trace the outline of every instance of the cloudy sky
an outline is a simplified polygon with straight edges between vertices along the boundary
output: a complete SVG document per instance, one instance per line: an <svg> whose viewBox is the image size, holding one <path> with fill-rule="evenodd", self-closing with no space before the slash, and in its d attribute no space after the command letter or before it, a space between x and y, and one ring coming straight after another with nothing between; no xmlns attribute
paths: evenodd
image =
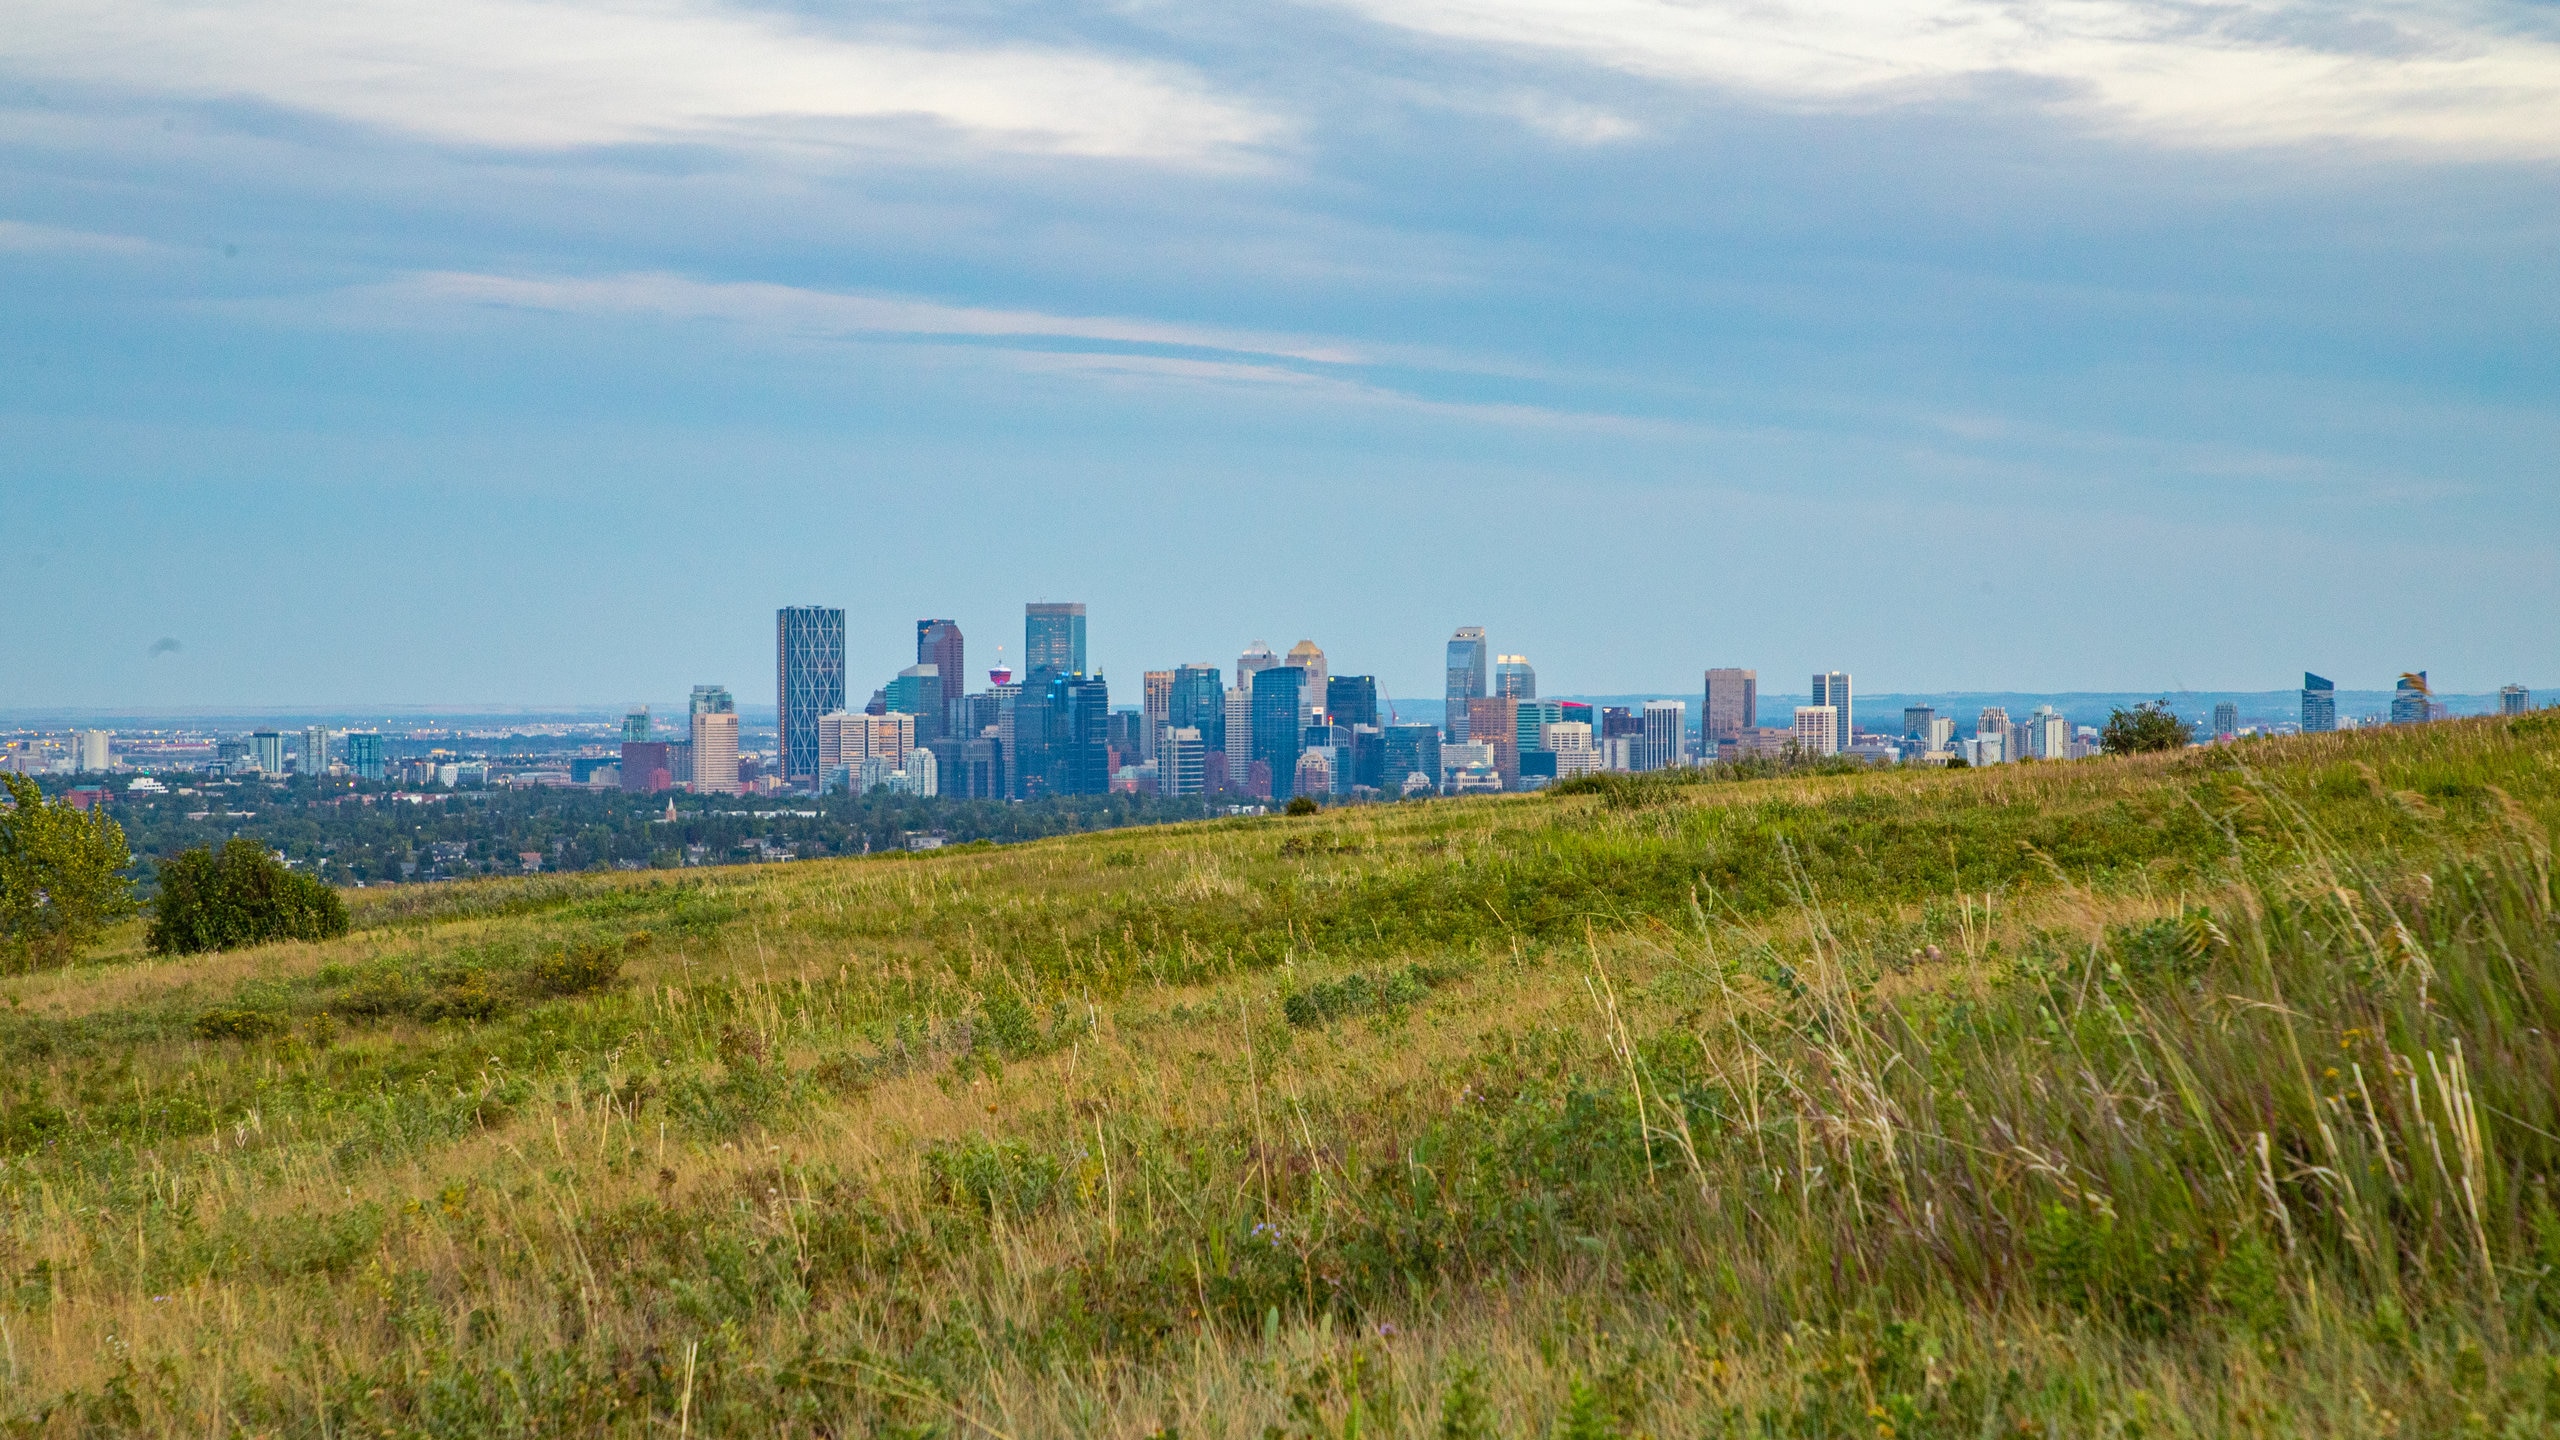
<svg viewBox="0 0 2560 1440"><path fill-rule="evenodd" d="M509 0L13 0L0 61L0 706L621 702L715 680L769 702L773 606L845 605L863 692L907 660L915 617L958 617L978 662L1018 651L1024 599L1087 600L1097 661L1132 700L1139 669L1309 637L1398 693L1433 693L1449 628L1482 623L1557 691L1685 690L1706 664L1755 665L1773 690L1835 666L1880 690L2283 688L2308 666L2358 688L2422 665L2448 690L2560 677L2560 13L2533 0L1273 0L804 5Z"/></svg>

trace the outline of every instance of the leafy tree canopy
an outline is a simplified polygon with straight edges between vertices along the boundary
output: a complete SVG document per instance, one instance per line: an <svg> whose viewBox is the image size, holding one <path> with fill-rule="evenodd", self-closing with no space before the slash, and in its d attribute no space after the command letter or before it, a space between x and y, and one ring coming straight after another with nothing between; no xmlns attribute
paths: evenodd
<svg viewBox="0 0 2560 1440"><path fill-rule="evenodd" d="M2115 709L2101 732L2101 748L2108 755L2122 755L2181 749L2190 744L2193 738L2188 725L2175 714L2166 700L2142 702L2131 710Z"/></svg>
<svg viewBox="0 0 2560 1440"><path fill-rule="evenodd" d="M155 952L183 954L228 949L282 939L319 940L345 934L350 924L343 900L330 886L290 870L262 845L244 838L233 838L217 852L203 848L187 850L162 865L158 871L159 892L148 942Z"/></svg>
<svg viewBox="0 0 2560 1440"><path fill-rule="evenodd" d="M0 776L11 806L0 810L0 963L13 970L53 967L69 963L108 924L134 909L131 881L121 873L130 859L122 829L99 809L83 812L66 803L47 803L38 786L21 775Z"/></svg>

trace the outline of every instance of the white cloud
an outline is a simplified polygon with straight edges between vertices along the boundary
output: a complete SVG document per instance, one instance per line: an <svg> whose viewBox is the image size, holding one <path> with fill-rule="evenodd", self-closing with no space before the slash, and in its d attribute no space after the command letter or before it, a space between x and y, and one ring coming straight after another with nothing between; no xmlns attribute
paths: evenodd
<svg viewBox="0 0 2560 1440"><path fill-rule="evenodd" d="M1229 164L1278 133L1272 119L1211 94L1194 77L1173 67L1063 49L1016 46L950 47L908 38L851 37L701 0L438 0L429 6L377 0L15 0L0 33L0 68L25 78L67 81L193 99L243 98L446 143L535 150L655 142L829 143L919 121L1007 151Z"/></svg>
<svg viewBox="0 0 2560 1440"><path fill-rule="evenodd" d="M152 253L158 248L150 242L129 236L77 230L19 221L0 220L0 252L42 252L107 254L131 256Z"/></svg>
<svg viewBox="0 0 2560 1440"><path fill-rule="evenodd" d="M2529 12L2487 4L2352 0L2340 5L2300 5L2287 0L1846 0L1336 0L1380 22L1448 38L1567 53L1627 73L1714 85L1784 103L1816 107L1877 106L1953 93L1978 82L2012 76L2056 85L2065 108L2172 143L2221 147L2326 140L2372 141L2485 156L2560 157L2560 45L2530 34Z"/></svg>

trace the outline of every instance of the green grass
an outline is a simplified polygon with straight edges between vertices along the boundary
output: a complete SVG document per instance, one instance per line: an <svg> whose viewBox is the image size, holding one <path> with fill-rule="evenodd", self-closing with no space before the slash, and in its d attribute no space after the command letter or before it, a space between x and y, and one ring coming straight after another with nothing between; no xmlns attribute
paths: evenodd
<svg viewBox="0 0 2560 1440"><path fill-rule="evenodd" d="M1557 796L1396 806L689 876L558 877L351 895L356 934L178 962L119 952L77 971L11 979L0 1024L0 1422L27 1433L1239 1435L2510 1435L2560 1429L2560 940L2545 833L2560 811L2560 733L2533 719L2271 742L2189 755L1968 772L1615 782Z"/></svg>

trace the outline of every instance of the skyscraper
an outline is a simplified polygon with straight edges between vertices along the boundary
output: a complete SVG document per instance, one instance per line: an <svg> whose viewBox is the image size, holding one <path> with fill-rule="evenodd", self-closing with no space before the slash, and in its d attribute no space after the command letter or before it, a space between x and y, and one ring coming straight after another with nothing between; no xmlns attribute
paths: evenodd
<svg viewBox="0 0 2560 1440"><path fill-rule="evenodd" d="M2237 736L2239 711L2236 702L2224 701L2216 703L2213 709L2213 732L2218 740Z"/></svg>
<svg viewBox="0 0 2560 1440"><path fill-rule="evenodd" d="M1506 697L1515 699L1514 718L1514 737L1517 748L1522 754L1543 753L1549 748L1545 739L1546 727L1564 722L1565 718L1561 704L1553 700Z"/></svg>
<svg viewBox="0 0 2560 1440"><path fill-rule="evenodd" d="M1487 696L1488 672L1488 651L1484 629L1475 625L1457 629L1446 647L1446 678L1444 732L1450 742L1464 742L1468 739L1469 701Z"/></svg>
<svg viewBox="0 0 2560 1440"><path fill-rule="evenodd" d="M1468 742L1492 746L1495 769L1504 788L1516 788L1521 772L1517 736L1517 700L1499 696L1480 696L1467 701L1467 732L1474 738Z"/></svg>
<svg viewBox="0 0 2560 1440"><path fill-rule="evenodd" d="M917 622L917 663L934 665L942 681L944 713L937 728L943 733L958 733L964 729L959 713L967 688L964 637L956 622L949 619L922 619Z"/></svg>
<svg viewBox="0 0 2560 1440"><path fill-rule="evenodd" d="M1251 677L1239 675L1237 684L1224 690L1222 698L1224 718L1220 749L1226 758L1226 774L1232 784L1240 791L1253 759L1252 701Z"/></svg>
<svg viewBox="0 0 2560 1440"><path fill-rule="evenodd" d="M1218 667L1202 664L1186 664L1175 667L1167 697L1166 723L1170 726L1197 729L1204 751L1223 753L1226 749L1226 715L1222 681Z"/></svg>
<svg viewBox="0 0 2560 1440"><path fill-rule="evenodd" d="M1739 740L1745 732L1758 726L1756 669L1714 668L1705 671L1702 717L1702 738L1722 745Z"/></svg>
<svg viewBox="0 0 2560 1440"><path fill-rule="evenodd" d="M2510 684L2502 687L2499 693L2500 708L2499 713L2503 716L2514 716L2528 713L2531 708L2531 695L2527 687L2520 684Z"/></svg>
<svg viewBox="0 0 2560 1440"><path fill-rule="evenodd" d="M1291 798L1305 728L1301 720L1305 672L1293 666L1275 666L1258 671L1252 678L1251 727L1253 761L1268 767L1271 783L1270 799L1281 802Z"/></svg>
<svg viewBox="0 0 2560 1440"><path fill-rule="evenodd" d="M1302 639L1289 651L1284 663L1306 672L1301 689L1301 724L1313 723L1314 716L1325 707L1328 701L1329 670L1324 652L1310 640Z"/></svg>
<svg viewBox="0 0 2560 1440"><path fill-rule="evenodd" d="M1334 676L1328 678L1325 709L1337 725L1354 726L1379 724L1375 676L1354 676Z"/></svg>
<svg viewBox="0 0 2560 1440"><path fill-rule="evenodd" d="M2390 710L2390 719L2393 724L2425 723L2429 718L2430 692L2425 671L2404 673L2396 683Z"/></svg>
<svg viewBox="0 0 2560 1440"><path fill-rule="evenodd" d="M285 773L287 747L284 735L276 731L259 731L253 733L251 739L251 758L258 769L270 778L279 777Z"/></svg>
<svg viewBox="0 0 2560 1440"><path fill-rule="evenodd" d="M345 758L351 773L360 779L379 782L386 777L381 735L373 732L350 732L343 737Z"/></svg>
<svg viewBox="0 0 2560 1440"><path fill-rule="evenodd" d="M1926 741L1937 718L1934 707L1925 704L1905 707L1903 714L1903 735L1907 740Z"/></svg>
<svg viewBox="0 0 2560 1440"><path fill-rule="evenodd" d="M325 727L311 726L304 729L301 737L300 772L307 776L326 775L330 762L330 733ZM104 732L90 732L100 736L100 754L104 754ZM106 768L102 762L97 768Z"/></svg>
<svg viewBox="0 0 2560 1440"><path fill-rule="evenodd" d="M942 675L937 665L917 664L902 669L886 688L886 705L890 712L913 716L916 733L921 740L929 741L940 737L945 711Z"/></svg>
<svg viewBox="0 0 2560 1440"><path fill-rule="evenodd" d="M1063 795L1101 795L1109 793L1108 694L1104 677L1065 673L1052 679L1049 686L1045 761L1049 793Z"/></svg>
<svg viewBox="0 0 2560 1440"><path fill-rule="evenodd" d="M1437 793L1441 775L1440 751L1441 733L1439 728L1426 724L1398 724L1386 727L1383 740L1382 791L1389 796ZM1416 776L1422 777L1418 785L1414 783Z"/></svg>
<svg viewBox="0 0 2560 1440"><path fill-rule="evenodd" d="M1236 685L1250 690L1253 676L1266 669L1282 664L1280 656L1271 650L1264 641L1256 639L1238 657L1236 672Z"/></svg>
<svg viewBox="0 0 2560 1440"><path fill-rule="evenodd" d="M111 732L99 729L88 729L78 733L75 751L75 770L88 773L105 773L112 768Z"/></svg>
<svg viewBox="0 0 2560 1440"><path fill-rule="evenodd" d="M621 737L626 742L648 742L653 738L652 725L648 708L644 705L633 709L626 714Z"/></svg>
<svg viewBox="0 0 2560 1440"><path fill-rule="evenodd" d="M1651 700L1643 708L1639 768L1647 771L1673 768L1680 763L1683 738L1685 734L1685 702L1674 700Z"/></svg>
<svg viewBox="0 0 2560 1440"><path fill-rule="evenodd" d="M708 713L733 713L735 708L732 695L725 687L717 685L695 685L691 690L688 703L688 717Z"/></svg>
<svg viewBox="0 0 2560 1440"><path fill-rule="evenodd" d="M806 605L777 610L777 725L780 773L785 785L813 788L819 779L817 721L821 715L845 708L845 610ZM701 774L697 752L697 786Z"/></svg>
<svg viewBox="0 0 2560 1440"><path fill-rule="evenodd" d="M1083 602L1034 602L1026 605L1024 664L1034 676L1044 670L1060 674L1083 675L1087 670L1087 610Z"/></svg>
<svg viewBox="0 0 2560 1440"><path fill-rule="evenodd" d="M1813 707L1831 707L1835 713L1835 732L1833 745L1829 753L1842 753L1850 748L1854 734L1851 693L1851 675L1847 672L1824 672L1813 676L1811 703Z"/></svg>
<svg viewBox="0 0 2560 1440"><path fill-rule="evenodd" d="M1838 754L1838 717L1836 707L1826 705L1797 706L1794 711L1793 739L1795 743L1806 755L1820 757Z"/></svg>
<svg viewBox="0 0 2560 1440"><path fill-rule="evenodd" d="M1201 733L1196 727L1168 725L1159 733L1157 763L1158 794L1170 796L1196 796L1205 792L1205 749Z"/></svg>
<svg viewBox="0 0 2560 1440"><path fill-rule="evenodd" d="M1143 671L1142 680L1142 727L1139 750L1144 759L1157 760L1160 732L1171 723L1171 704L1174 675L1173 670Z"/></svg>
<svg viewBox="0 0 2560 1440"><path fill-rule="evenodd" d="M718 710L697 708L691 719L692 788L696 794L734 795L739 790L738 719L733 707L724 703ZM813 746L811 762L814 766L814 724L810 733ZM728 699L724 689L717 698L724 702Z"/></svg>
<svg viewBox="0 0 2560 1440"><path fill-rule="evenodd" d="M1492 682L1493 694L1501 698L1520 699L1534 699L1537 694L1536 674L1533 667L1524 655L1504 655L1498 657L1493 669Z"/></svg>

